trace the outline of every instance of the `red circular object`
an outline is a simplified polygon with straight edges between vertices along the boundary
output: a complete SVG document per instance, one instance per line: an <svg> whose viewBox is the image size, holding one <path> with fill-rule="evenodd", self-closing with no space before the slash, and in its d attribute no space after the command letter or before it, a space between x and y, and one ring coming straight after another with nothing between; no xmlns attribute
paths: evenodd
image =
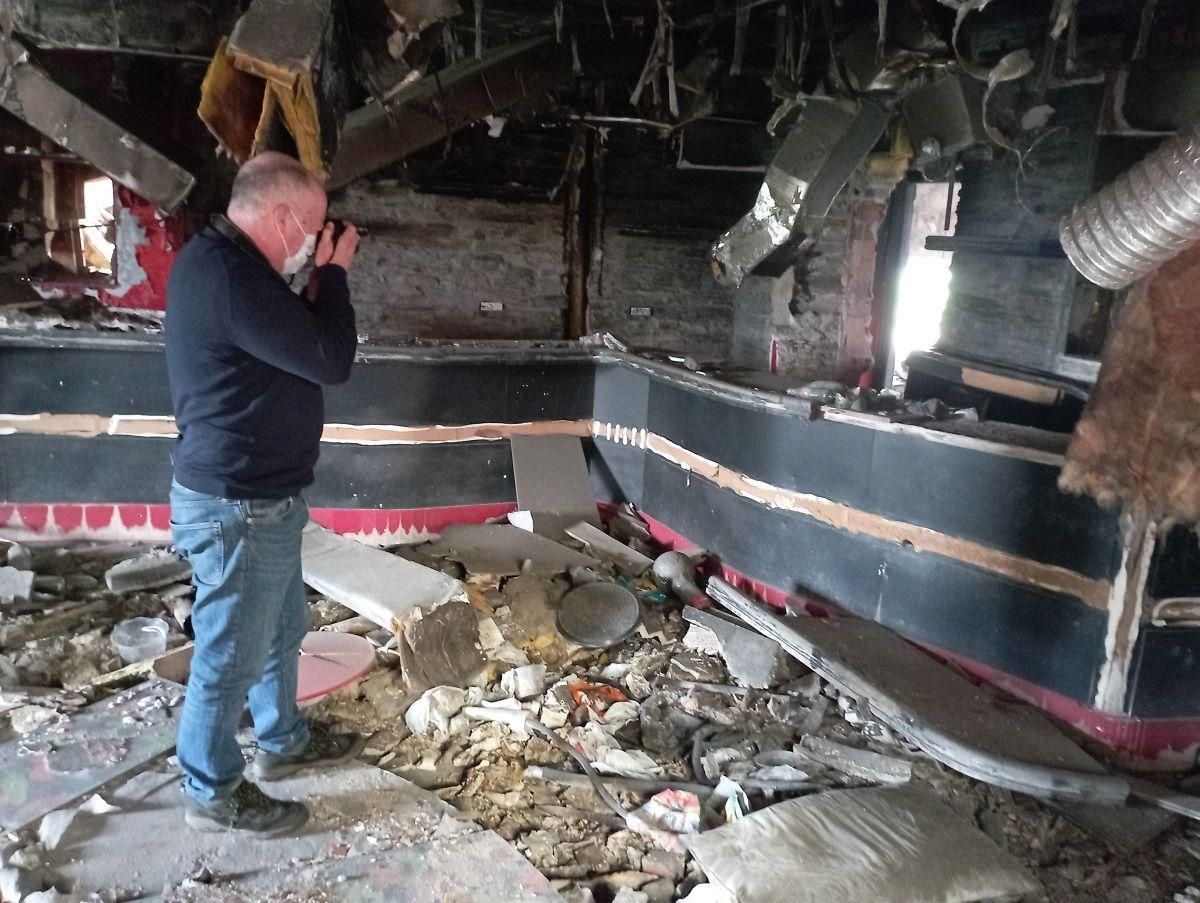
<svg viewBox="0 0 1200 903"><path fill-rule="evenodd" d="M297 702L304 702L316 700L356 681L375 665L375 646L368 640L357 635L328 631L313 631L308 633L302 644L298 667Z"/></svg>

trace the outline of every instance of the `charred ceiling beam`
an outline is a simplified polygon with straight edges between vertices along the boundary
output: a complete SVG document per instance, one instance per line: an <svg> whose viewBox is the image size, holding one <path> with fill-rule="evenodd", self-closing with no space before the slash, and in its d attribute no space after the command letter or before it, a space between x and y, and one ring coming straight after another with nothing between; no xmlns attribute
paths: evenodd
<svg viewBox="0 0 1200 903"><path fill-rule="evenodd" d="M32 60L27 49L11 38L0 36L0 105L58 145L88 161L117 182L169 211L178 205L194 186L195 178L191 173L60 85Z"/></svg>
<svg viewBox="0 0 1200 903"><path fill-rule="evenodd" d="M6 0L0 7L0 25L6 34L18 34L32 45L44 49L72 49L191 58L205 60L211 57L220 36L232 23L235 4L206 2L202 0Z"/></svg>
<svg viewBox="0 0 1200 903"><path fill-rule="evenodd" d="M397 161L489 115L497 113L542 94L573 77L570 50L546 36L507 45L485 55L482 60L467 60L426 76L396 93L386 104L370 104L348 114L329 180L330 187L337 187Z"/></svg>

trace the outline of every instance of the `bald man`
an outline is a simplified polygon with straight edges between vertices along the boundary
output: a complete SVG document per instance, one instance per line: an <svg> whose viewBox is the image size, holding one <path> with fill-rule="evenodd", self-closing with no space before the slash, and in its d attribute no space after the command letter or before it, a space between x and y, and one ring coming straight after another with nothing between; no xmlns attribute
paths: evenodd
<svg viewBox="0 0 1200 903"><path fill-rule="evenodd" d="M203 830L242 830L267 836L297 830L308 818L303 803L276 800L243 776L245 764L235 733L248 700L259 748L252 772L259 781L275 780L304 768L347 761L361 750L361 739L308 726L296 705L298 654L308 627L308 612L301 572L301 534L309 513L300 492L312 482L324 420L322 387L348 380L358 340L346 279L359 239L352 224L335 241L333 225L325 222L327 199L321 186L295 159L265 152L244 165L235 179L228 211L188 242L175 261L167 286L166 357L179 439L175 447L170 521L176 546L192 565L196 596L191 618L195 647L177 743L190 825ZM315 253L314 271L301 295L288 282Z"/></svg>

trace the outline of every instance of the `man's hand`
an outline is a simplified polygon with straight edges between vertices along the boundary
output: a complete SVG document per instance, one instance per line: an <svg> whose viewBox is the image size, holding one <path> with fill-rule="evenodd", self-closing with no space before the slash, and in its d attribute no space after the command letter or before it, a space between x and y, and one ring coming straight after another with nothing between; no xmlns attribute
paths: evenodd
<svg viewBox="0 0 1200 903"><path fill-rule="evenodd" d="M357 228L350 221L345 221L343 230L332 250L332 254L328 262L340 266L344 269L349 270L357 249L359 241L359 234ZM330 241L332 241L331 225L326 227L330 235Z"/></svg>
<svg viewBox="0 0 1200 903"><path fill-rule="evenodd" d="M329 263L334 251L333 232L334 234L334 224L330 222L324 226L318 240L318 244L314 255L313 266L318 268Z"/></svg>
<svg viewBox="0 0 1200 903"><path fill-rule="evenodd" d="M314 304L319 288L319 268L331 263L348 270L356 252L359 240L359 233L353 223L345 222L344 230L335 242L334 238L335 224L329 221L322 230L313 259L314 267L305 290L304 295L309 302Z"/></svg>

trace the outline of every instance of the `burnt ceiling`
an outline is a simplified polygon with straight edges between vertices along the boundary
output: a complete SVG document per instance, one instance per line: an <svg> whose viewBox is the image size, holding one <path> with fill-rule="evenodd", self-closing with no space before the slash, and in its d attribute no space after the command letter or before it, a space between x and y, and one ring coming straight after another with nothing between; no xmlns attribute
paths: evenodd
<svg viewBox="0 0 1200 903"><path fill-rule="evenodd" d="M371 173L406 176L465 192L486 182L498 191L543 190L570 139L563 134L583 124L608 141L617 132L639 130L667 167L734 173L763 172L811 98L828 98L852 112L868 99L892 116L875 149L895 145L897 124L904 124L915 166L940 179L961 156L1009 153L1054 123L1039 101L1053 85L1124 74L1124 85L1151 98L1162 79L1173 79L1183 106L1200 107L1200 91L1188 79L1197 65L1200 15L1194 3L1132 0L878 0L280 0L199 3L194 0L112 0L98 7L75 0L10 0L0 18L12 51L86 108L197 177L193 205L218 196L232 166L220 151L239 159L267 146L290 150L336 185ZM208 131L196 112L215 59L250 87L251 106L241 112L240 139ZM30 124L62 147L56 153L78 153L79 136L50 133L6 90L0 135L9 147L30 146ZM1170 129L1182 113L1169 105L1147 103L1143 116L1153 128ZM1111 119L1122 121L1140 112L1113 107ZM492 162L480 165L482 148L491 148Z"/></svg>

